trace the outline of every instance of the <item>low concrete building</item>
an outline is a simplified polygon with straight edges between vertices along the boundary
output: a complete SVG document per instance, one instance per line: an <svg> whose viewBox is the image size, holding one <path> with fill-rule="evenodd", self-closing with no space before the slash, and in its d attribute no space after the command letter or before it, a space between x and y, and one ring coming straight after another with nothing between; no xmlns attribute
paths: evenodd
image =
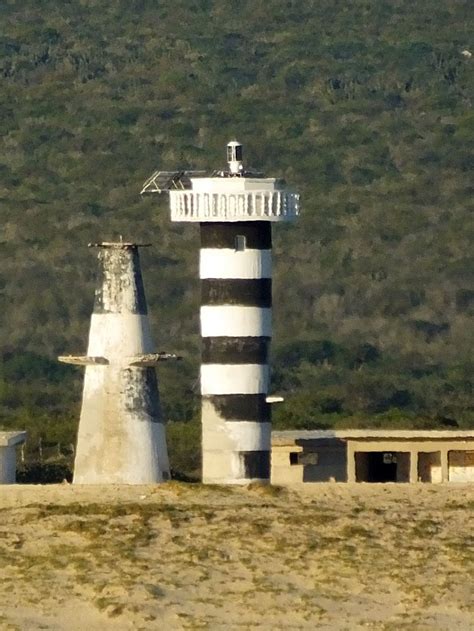
<svg viewBox="0 0 474 631"><path fill-rule="evenodd" d="M14 484L16 480L16 447L19 445L24 443L27 435L25 431L2 431L0 434L0 484Z"/></svg>
<svg viewBox="0 0 474 631"><path fill-rule="evenodd" d="M432 483L451 482L474 482L474 430L446 431L364 430L317 430L313 431L281 431L272 433L272 483L284 485L308 482L424 482Z"/></svg>

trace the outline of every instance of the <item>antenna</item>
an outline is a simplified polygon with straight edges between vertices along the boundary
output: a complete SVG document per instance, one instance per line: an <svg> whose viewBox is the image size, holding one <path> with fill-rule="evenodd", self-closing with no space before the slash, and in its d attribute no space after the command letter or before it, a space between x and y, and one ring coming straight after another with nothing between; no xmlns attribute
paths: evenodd
<svg viewBox="0 0 474 631"><path fill-rule="evenodd" d="M192 188L190 177L203 177L207 171L190 170L162 171L158 170L151 175L144 183L140 194L159 193L172 190L187 190Z"/></svg>

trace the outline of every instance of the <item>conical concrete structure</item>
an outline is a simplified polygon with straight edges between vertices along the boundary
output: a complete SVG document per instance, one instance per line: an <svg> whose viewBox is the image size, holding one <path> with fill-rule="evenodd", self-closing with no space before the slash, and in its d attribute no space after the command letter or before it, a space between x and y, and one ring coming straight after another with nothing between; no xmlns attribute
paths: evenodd
<svg viewBox="0 0 474 631"><path fill-rule="evenodd" d="M151 337L137 244L120 242L94 244L98 249L99 274L95 295L94 310L91 319L87 357L63 356L58 360L86 367L73 482L79 484L144 484L160 482L169 478L169 466L164 425L161 413L157 381L154 365L169 355L155 353Z"/></svg>
<svg viewBox="0 0 474 631"><path fill-rule="evenodd" d="M251 482L269 482L271 449L271 402L277 399L268 397L270 378L269 352L272 333L272 224L294 220L299 215L299 195L287 187L281 179L264 177L262 173L246 168L243 162L242 145L235 140L227 144L227 168L209 173L184 171L156 171L144 184L142 193L169 192L171 221L199 223L201 242L200 257L201 303L200 313L202 345L201 377L203 482L218 484L247 484Z"/></svg>

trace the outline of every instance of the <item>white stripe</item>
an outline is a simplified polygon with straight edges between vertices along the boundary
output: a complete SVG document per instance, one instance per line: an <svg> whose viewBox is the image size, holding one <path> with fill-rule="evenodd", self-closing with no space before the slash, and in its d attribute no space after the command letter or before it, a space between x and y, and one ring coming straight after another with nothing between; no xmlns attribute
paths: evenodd
<svg viewBox="0 0 474 631"><path fill-rule="evenodd" d="M239 279L248 279L271 278L272 274L272 267L271 250L247 249L243 251L236 251L233 249L209 249L200 249L200 278Z"/></svg>
<svg viewBox="0 0 474 631"><path fill-rule="evenodd" d="M226 427L232 440L235 441L236 448L241 451L265 451L271 449L271 423L262 423L242 421L236 422L226 422Z"/></svg>
<svg viewBox="0 0 474 631"><path fill-rule="evenodd" d="M252 394L267 393L269 381L269 369L268 365L251 364L238 365L220 364L207 364L201 366L201 395L239 394Z"/></svg>
<svg viewBox="0 0 474 631"><path fill-rule="evenodd" d="M89 336L88 356L103 356L110 360L154 352L154 348L151 337L149 323L147 315L126 313L107 313L101 314L93 313L91 317Z"/></svg>
<svg viewBox="0 0 474 631"><path fill-rule="evenodd" d="M213 452L219 451L228 453L246 451L269 451L271 448L271 423L262 423L246 421L226 421L221 424L216 425L207 424L203 418L202 431L202 436L203 454L208 454L212 457Z"/></svg>
<svg viewBox="0 0 474 631"><path fill-rule="evenodd" d="M272 327L272 309L268 308L233 306L202 306L200 311L201 323L201 333L202 337L224 336L235 337L253 337L264 336L271 337Z"/></svg>

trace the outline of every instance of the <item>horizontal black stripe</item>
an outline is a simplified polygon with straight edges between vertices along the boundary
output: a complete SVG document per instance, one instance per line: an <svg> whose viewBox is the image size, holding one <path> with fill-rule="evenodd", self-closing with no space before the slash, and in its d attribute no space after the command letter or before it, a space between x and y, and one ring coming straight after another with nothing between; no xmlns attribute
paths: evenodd
<svg viewBox="0 0 474 631"><path fill-rule="evenodd" d="M239 453L244 469L244 477L250 479L270 479L270 451L247 451Z"/></svg>
<svg viewBox="0 0 474 631"><path fill-rule="evenodd" d="M206 395L202 397L203 402L207 401L214 406L219 416L228 421L271 422L271 405L266 402L266 394L229 394L225 395Z"/></svg>
<svg viewBox="0 0 474 631"><path fill-rule="evenodd" d="M200 224L201 228L201 248L228 248L235 249L236 245L236 236L245 236L245 247L251 249L271 249L272 245L271 234L271 222L263 221L253 221L249 222L204 222Z"/></svg>
<svg viewBox="0 0 474 631"><path fill-rule="evenodd" d="M259 279L201 279L201 305L230 305L253 306L265 308L271 307L272 303L272 279L268 278L263 278Z"/></svg>
<svg viewBox="0 0 474 631"><path fill-rule="evenodd" d="M140 266L140 260L137 248L117 249L104 249L100 248L98 256L99 262L99 269L96 284L94 307L93 312L97 314L110 313L130 313L147 315L147 307Z"/></svg>
<svg viewBox="0 0 474 631"><path fill-rule="evenodd" d="M269 353L271 337L223 337L212 337L202 338L202 364L267 364L269 359Z"/></svg>

